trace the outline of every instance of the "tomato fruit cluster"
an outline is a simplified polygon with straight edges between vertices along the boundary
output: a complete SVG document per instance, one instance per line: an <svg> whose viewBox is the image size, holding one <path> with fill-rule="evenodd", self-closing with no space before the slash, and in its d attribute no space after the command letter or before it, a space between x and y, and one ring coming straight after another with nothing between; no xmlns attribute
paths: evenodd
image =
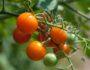
<svg viewBox="0 0 90 70"><path fill-rule="evenodd" d="M62 50L63 54L69 55L70 51L71 53L70 42L73 42L74 37L72 37L69 35L68 34L66 31L61 28L57 27L54 27L53 25L49 27L50 26L44 23L40 23L36 17L32 14L28 12L23 12L25 13L20 14L17 19L17 24L16 22L17 28L14 30L13 35L13 39L19 44L23 44L29 41L29 40L32 36L32 35L36 30L38 33L38 34L36 38L38 39L35 41L30 42L26 49L26 53L29 59L30 57L30 59L35 61L42 60L43 60L43 63L47 66L55 66L57 64L58 60L57 54L60 50L61 52ZM47 48L52 48L53 50L53 52L49 53L47 52ZM48 39L48 38L51 38L49 42ZM51 18L49 21L51 22ZM49 16L48 20L50 18ZM57 25L60 26L62 25Z"/></svg>
<svg viewBox="0 0 90 70"><path fill-rule="evenodd" d="M19 44L22 44L28 41L30 38L33 32L35 32L38 27L38 21L35 17L35 16L28 12L23 12L25 13L20 14L17 19L17 28L14 30L13 35L14 40Z"/></svg>

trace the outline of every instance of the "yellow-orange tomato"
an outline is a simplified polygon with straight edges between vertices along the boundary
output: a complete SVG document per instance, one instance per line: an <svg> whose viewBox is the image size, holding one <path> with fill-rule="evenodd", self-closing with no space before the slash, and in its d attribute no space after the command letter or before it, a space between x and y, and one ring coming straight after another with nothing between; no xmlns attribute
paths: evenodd
<svg viewBox="0 0 90 70"><path fill-rule="evenodd" d="M18 44L22 44L26 42L30 39L31 35L32 34L25 34L22 32L17 28L16 28L13 33L13 38Z"/></svg>
<svg viewBox="0 0 90 70"><path fill-rule="evenodd" d="M67 44L62 44L58 46L63 50L65 54L69 54L71 50L70 46Z"/></svg>
<svg viewBox="0 0 90 70"><path fill-rule="evenodd" d="M50 31L50 36L51 38L56 44L65 43L66 39L67 39L67 35L65 31L61 29L56 27L52 27Z"/></svg>
<svg viewBox="0 0 90 70"><path fill-rule="evenodd" d="M38 41L34 41L30 43L27 48L26 52L29 58L36 61L39 60L43 59L46 53L46 49L43 47L42 43L41 43Z"/></svg>
<svg viewBox="0 0 90 70"><path fill-rule="evenodd" d="M26 12L21 14L20 14L17 19L17 27L23 32L27 34L32 34L35 30L36 32L36 30L38 27L38 21L35 17L35 16L28 12Z"/></svg>

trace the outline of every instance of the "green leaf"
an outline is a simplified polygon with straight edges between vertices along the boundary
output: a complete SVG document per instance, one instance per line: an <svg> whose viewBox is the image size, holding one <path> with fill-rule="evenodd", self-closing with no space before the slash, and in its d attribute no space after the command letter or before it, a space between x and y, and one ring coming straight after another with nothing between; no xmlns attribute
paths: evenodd
<svg viewBox="0 0 90 70"><path fill-rule="evenodd" d="M40 1L38 5L38 6L43 8L43 9L51 11L52 10L56 7L57 3L57 0L40 0Z"/></svg>
<svg viewBox="0 0 90 70"><path fill-rule="evenodd" d="M90 0L78 0L74 3L78 3L76 4L77 6L76 7L80 10L82 10L84 12L88 12L88 7L90 7Z"/></svg>
<svg viewBox="0 0 90 70"><path fill-rule="evenodd" d="M90 48L88 46L86 49L86 55L89 59L90 57Z"/></svg>
<svg viewBox="0 0 90 70"><path fill-rule="evenodd" d="M63 15L64 13L63 17L66 21L70 22L74 25L77 26L78 25L75 19L75 15L76 17L75 13L74 13L70 10L67 8L66 7L64 11Z"/></svg>

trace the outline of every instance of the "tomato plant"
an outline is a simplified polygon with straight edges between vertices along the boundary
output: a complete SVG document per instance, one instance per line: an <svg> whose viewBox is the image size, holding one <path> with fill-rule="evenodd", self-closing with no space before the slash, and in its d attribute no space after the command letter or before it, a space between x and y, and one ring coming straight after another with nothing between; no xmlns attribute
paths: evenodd
<svg viewBox="0 0 90 70"><path fill-rule="evenodd" d="M55 70L56 70L56 66L59 70L69 70L70 67L72 69L70 70L75 70L74 67L73 63L72 63L71 59L74 55L78 56L73 52L81 51L82 50L87 57L90 58L90 49L89 45L90 41L89 39L90 35L89 32L90 28L89 24L90 18L88 15L90 13L89 10L90 10L89 7L90 5L88 0L82 0L75 1L77 0L0 0L0 42L0 53L6 53L3 55L7 57L2 57L4 56L0 55L0 70L6 69L11 70L11 69L15 67L17 68L13 70L28 70L29 68L32 70L39 70L43 68L43 66L38 69L39 68L37 64L35 64L27 59L27 57L25 57L23 52L25 52L24 50L26 49L26 55L27 53L28 58L34 61L36 61L43 60L44 64L44 65L48 66L47 68L51 66L55 67ZM69 64L68 66L64 68L58 67L55 65L59 62L57 59L61 60L62 57L62 59L64 58L68 60ZM15 25L14 25L16 22L16 28L13 33L13 38L16 43L14 43L12 42L11 33ZM2 65L6 63L2 63L3 61L11 65L10 68L8 66L4 67L6 65ZM25 47L19 47L17 46L27 46ZM6 58L10 60L6 62ZM59 61L63 64L63 61ZM17 19L15 18L13 17L17 17ZM20 58L17 56L21 56ZM84 57L83 60L85 60ZM6 19L9 18L11 19ZM21 45L16 45L19 44ZM75 10L74 8L75 6Z"/></svg>

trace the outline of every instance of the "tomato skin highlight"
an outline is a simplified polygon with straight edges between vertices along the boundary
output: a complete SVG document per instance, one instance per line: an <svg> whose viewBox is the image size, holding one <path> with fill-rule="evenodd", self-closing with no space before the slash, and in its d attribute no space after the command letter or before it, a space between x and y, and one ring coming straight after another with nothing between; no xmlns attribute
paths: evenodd
<svg viewBox="0 0 90 70"><path fill-rule="evenodd" d="M38 61L39 60L43 59L46 53L46 50L43 46L39 41L34 41L32 42L28 45L28 46L26 50L27 56L32 60Z"/></svg>
<svg viewBox="0 0 90 70"><path fill-rule="evenodd" d="M17 28L16 28L13 33L13 39L14 39L16 43L20 44L24 44L25 43L31 38L31 34L25 34L22 32Z"/></svg>
<svg viewBox="0 0 90 70"><path fill-rule="evenodd" d="M33 34L31 33L35 32L38 27L38 21L35 17L35 16L28 12L23 12L25 13L20 14L17 19L17 27L23 32L27 34Z"/></svg>
<svg viewBox="0 0 90 70"><path fill-rule="evenodd" d="M50 36L51 38L56 44L65 43L66 39L67 39L67 35L65 31L61 29L56 27L52 27L50 31Z"/></svg>

